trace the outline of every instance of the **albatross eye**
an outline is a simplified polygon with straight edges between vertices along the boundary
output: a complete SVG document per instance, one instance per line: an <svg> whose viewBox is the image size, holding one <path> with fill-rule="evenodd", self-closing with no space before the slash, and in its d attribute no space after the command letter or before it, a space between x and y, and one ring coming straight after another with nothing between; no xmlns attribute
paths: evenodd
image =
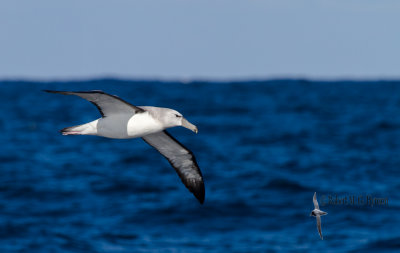
<svg viewBox="0 0 400 253"><path fill-rule="evenodd" d="M182 117L180 115L176 114L174 115L177 117Z"/></svg>

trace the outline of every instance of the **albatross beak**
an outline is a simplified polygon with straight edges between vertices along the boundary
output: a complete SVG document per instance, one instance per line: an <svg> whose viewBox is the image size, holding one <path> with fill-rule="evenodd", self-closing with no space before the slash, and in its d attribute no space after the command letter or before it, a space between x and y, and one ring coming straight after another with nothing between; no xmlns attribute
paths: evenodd
<svg viewBox="0 0 400 253"><path fill-rule="evenodd" d="M198 131L197 127L189 122L184 118L182 118L182 126L186 128L191 130L197 134L198 132Z"/></svg>

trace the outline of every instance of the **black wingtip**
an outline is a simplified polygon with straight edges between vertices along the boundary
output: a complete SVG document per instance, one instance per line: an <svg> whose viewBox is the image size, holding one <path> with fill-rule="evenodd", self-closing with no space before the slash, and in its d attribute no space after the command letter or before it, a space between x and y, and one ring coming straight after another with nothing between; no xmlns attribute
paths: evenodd
<svg viewBox="0 0 400 253"><path fill-rule="evenodd" d="M41 90L44 92L52 93L56 93L59 91L47 90Z"/></svg>
<svg viewBox="0 0 400 253"><path fill-rule="evenodd" d="M194 195L198 200L201 203L199 204L203 204L205 199L205 190L204 183L202 182L194 188L192 189L191 190Z"/></svg>
<svg viewBox="0 0 400 253"><path fill-rule="evenodd" d="M44 92L58 94L62 94L66 95L68 93L66 91L62 91L48 90L41 90Z"/></svg>
<svg viewBox="0 0 400 253"><path fill-rule="evenodd" d="M204 195L200 196L197 196L195 195L201 205L202 204L204 203L204 198L205 200Z"/></svg>

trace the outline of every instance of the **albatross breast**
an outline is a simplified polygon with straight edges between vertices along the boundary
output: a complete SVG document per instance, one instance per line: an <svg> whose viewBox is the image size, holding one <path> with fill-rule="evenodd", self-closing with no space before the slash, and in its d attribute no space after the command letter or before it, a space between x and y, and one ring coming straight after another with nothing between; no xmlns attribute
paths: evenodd
<svg viewBox="0 0 400 253"><path fill-rule="evenodd" d="M128 120L126 128L127 128L127 133L130 138L142 137L143 136L161 131L165 129L165 128L161 123L161 122L155 119L147 112L143 112L143 113L136 114L134 115Z"/></svg>

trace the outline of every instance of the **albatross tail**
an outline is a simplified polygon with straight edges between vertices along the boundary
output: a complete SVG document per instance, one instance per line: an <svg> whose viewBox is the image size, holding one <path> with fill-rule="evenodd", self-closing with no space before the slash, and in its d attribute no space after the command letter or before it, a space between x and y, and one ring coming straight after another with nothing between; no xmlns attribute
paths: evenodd
<svg viewBox="0 0 400 253"><path fill-rule="evenodd" d="M89 123L84 124L75 126L67 127L63 129L62 129L59 131L63 134L61 135L97 135L97 124L98 120L96 120Z"/></svg>
<svg viewBox="0 0 400 253"><path fill-rule="evenodd" d="M80 132L79 130L82 125L77 126L67 127L60 130L60 133L63 135L79 135L81 134L81 130Z"/></svg>

